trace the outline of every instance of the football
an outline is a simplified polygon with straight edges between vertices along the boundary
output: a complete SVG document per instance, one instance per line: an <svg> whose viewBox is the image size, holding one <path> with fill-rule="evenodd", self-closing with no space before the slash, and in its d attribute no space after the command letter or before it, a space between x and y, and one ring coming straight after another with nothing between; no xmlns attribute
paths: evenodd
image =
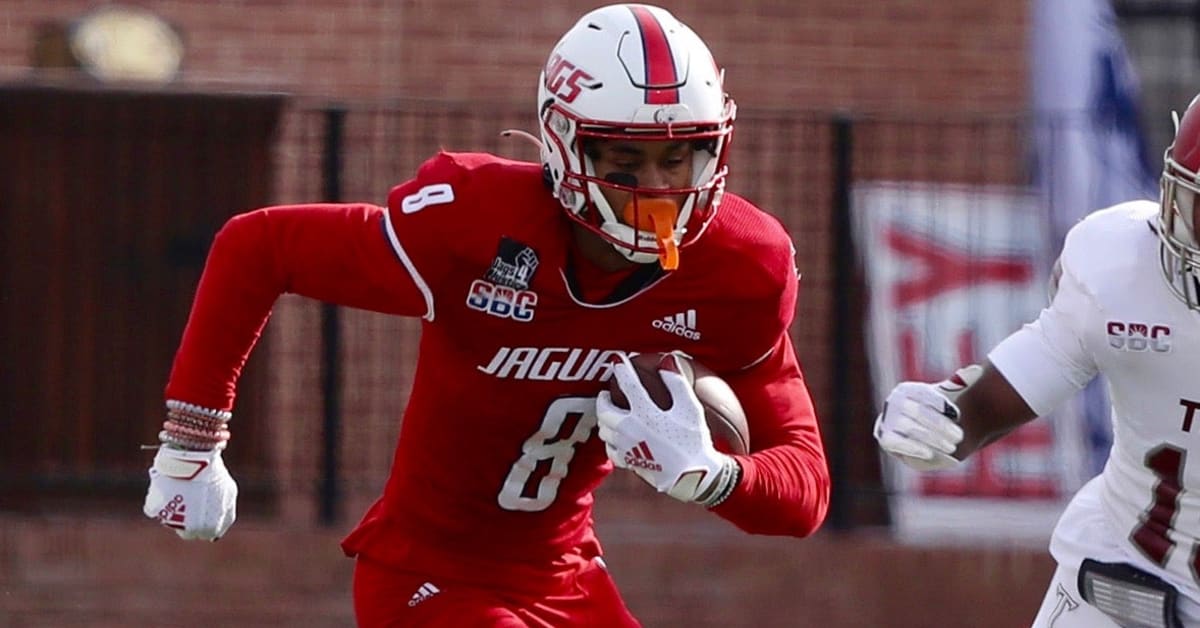
<svg viewBox="0 0 1200 628"><path fill-rule="evenodd" d="M694 390L705 411L707 423L716 449L726 454L748 454L750 450L750 437L745 413L735 393L724 380L707 367L681 354L653 353L633 354L630 359L643 385L658 406L665 409L671 406L671 394L659 374L660 364L667 355L674 355L677 359L681 374L691 382ZM624 409L628 408L628 401L614 376L609 382L610 392L614 405Z"/></svg>

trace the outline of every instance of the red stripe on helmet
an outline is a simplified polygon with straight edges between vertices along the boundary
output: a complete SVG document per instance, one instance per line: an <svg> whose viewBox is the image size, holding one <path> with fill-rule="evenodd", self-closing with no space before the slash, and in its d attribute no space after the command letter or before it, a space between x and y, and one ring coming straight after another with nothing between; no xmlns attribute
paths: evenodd
<svg viewBox="0 0 1200 628"><path fill-rule="evenodd" d="M678 77L671 48L664 30L662 26L649 9L641 6L629 7L636 18L643 41L646 92L645 99L646 104L679 104Z"/></svg>

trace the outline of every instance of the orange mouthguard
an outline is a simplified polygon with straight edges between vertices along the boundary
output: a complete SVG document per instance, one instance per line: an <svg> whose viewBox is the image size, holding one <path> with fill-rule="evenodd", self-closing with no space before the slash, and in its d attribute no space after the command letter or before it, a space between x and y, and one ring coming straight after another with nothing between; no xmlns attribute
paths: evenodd
<svg viewBox="0 0 1200 628"><path fill-rule="evenodd" d="M623 218L626 223L640 230L654 232L659 248L659 260L663 270L674 270L678 267L679 257L678 248L674 240L674 229L678 214L678 207L672 200L660 198L647 198L639 200L636 206L632 200L626 204L623 210Z"/></svg>

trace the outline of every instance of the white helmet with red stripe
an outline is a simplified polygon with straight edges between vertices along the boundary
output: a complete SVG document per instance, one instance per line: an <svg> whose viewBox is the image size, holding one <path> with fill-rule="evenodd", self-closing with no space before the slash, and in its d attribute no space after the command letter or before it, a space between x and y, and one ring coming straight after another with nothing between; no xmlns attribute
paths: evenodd
<svg viewBox="0 0 1200 628"><path fill-rule="evenodd" d="M1200 191L1200 94L1192 100L1182 118L1175 118L1176 133L1173 143L1166 149L1161 184L1160 208L1157 229L1161 241L1160 258L1163 271L1172 290L1192 309L1200 310L1200 243L1197 235L1196 196Z"/></svg>
<svg viewBox="0 0 1200 628"><path fill-rule="evenodd" d="M706 45L693 31L664 9L642 4L618 4L597 9L583 16L556 44L541 75L538 96L542 162L553 191L571 218L605 239L628 259L645 264L659 258L662 244L654 232L624 224L600 191L601 186L632 192L634 201L647 194L684 196L673 229L673 246L684 246L696 240L715 214L725 185L727 153L737 106L724 92L723 77ZM650 191L629 180L606 180L596 177L592 161L585 152L589 139L683 140L695 142L693 177L688 188Z"/></svg>

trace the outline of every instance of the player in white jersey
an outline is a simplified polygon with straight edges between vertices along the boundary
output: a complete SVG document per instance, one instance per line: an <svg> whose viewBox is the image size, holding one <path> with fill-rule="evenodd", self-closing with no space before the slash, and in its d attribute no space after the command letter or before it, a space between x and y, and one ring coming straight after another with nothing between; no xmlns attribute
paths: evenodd
<svg viewBox="0 0 1200 628"><path fill-rule="evenodd" d="M1104 472L1086 484L1072 499L1054 531L1049 548L1058 565L1033 625L1038 628L1094 628L1108 626L1200 626L1200 235L1194 199L1200 187L1200 95L1177 122L1175 142L1166 150L1160 202L1134 201L1093 213L1069 231L1056 268L1051 304L1036 319L994 347L984 364L964 367L953 378L937 384L903 382L891 390L874 430L881 448L918 470L947 468L1037 416L1047 414L1101 373L1107 378L1112 402L1113 444Z"/></svg>

